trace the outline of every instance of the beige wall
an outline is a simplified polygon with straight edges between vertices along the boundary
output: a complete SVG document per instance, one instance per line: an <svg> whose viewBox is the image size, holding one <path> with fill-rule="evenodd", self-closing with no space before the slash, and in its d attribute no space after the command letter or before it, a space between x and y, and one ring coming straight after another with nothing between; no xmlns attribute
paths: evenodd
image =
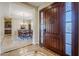
<svg viewBox="0 0 79 59"><path fill-rule="evenodd" d="M0 47L1 45L1 17L0 19Z"/></svg>
<svg viewBox="0 0 79 59"><path fill-rule="evenodd" d="M38 30L38 11L36 7L35 10L34 14L35 12L35 14L33 22L33 44L36 44L38 41L38 33L39 35Z"/></svg>
<svg viewBox="0 0 79 59"><path fill-rule="evenodd" d="M4 22L3 24L4 20L3 19L5 11L5 8L2 7L5 7L6 4L4 3L0 3L0 37L1 41L2 41L4 34L3 30L4 30L3 26L4 28ZM6 15L6 14L5 13L5 15Z"/></svg>
<svg viewBox="0 0 79 59"><path fill-rule="evenodd" d="M33 28L33 44L36 44L38 42L39 32L38 29L39 27L38 27L38 23L40 23L38 22L38 9L37 8L27 4L26 5L21 3L0 3L0 4L2 4L2 5L0 5L0 8L1 8L0 10L0 12L2 12L2 14L0 13L2 15L3 14L2 20L0 19L1 22L1 25L2 25L0 29L1 29L1 32L0 33L2 34L0 36L5 36L3 35L4 34L3 28L4 29L4 25L3 24L4 24L4 21L3 21L4 19L3 20L4 16L9 16L12 17L12 35L13 35L13 39L15 39L16 38L16 35L15 35L17 31L17 29L19 29L20 28L20 24L23 21L23 17L16 15L16 13L18 13L18 11L22 10L22 9L25 10L25 8L28 8L30 10L31 8L32 12L30 12L31 13L33 12L32 25L33 26L32 28ZM4 12L7 9L8 10L7 12ZM3 9L3 11L1 9ZM3 5L5 5L3 6ZM5 9L5 8L7 8ZM16 26L16 25L18 25ZM2 8L1 7L2 7ZM24 9L23 8L24 8ZM27 10L26 11L27 11ZM14 14L13 14L14 13Z"/></svg>
<svg viewBox="0 0 79 59"><path fill-rule="evenodd" d="M3 39L4 35L4 16L10 16L12 19L12 40L15 40L17 36L17 34L16 34L18 29L20 28L20 25L24 18L25 19L28 17L23 18L25 17L23 16L22 16L19 14L17 13L23 12L24 12L24 13L28 11L29 12L30 10L30 13L33 13L32 21L33 29L33 42L31 43L35 44L36 44L36 43L38 40L38 10L35 8L26 4L27 5L20 3L5 3L7 2L3 3L5 2L2 3L1 1L0 6L0 40L1 38L0 42L0 44ZM17 48L16 45L15 48ZM28 9L28 10L27 11L27 9ZM7 10L7 11L6 12L6 10ZM27 43L26 42L26 44L27 44ZM22 45L21 44L21 46L22 46ZM24 45L23 44L23 46L24 46Z"/></svg>

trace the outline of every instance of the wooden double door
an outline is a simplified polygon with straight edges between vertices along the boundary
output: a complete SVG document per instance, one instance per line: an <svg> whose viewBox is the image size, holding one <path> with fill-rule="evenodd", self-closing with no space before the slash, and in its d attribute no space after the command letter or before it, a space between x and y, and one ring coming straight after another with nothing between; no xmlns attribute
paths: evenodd
<svg viewBox="0 0 79 59"><path fill-rule="evenodd" d="M66 45L65 40L66 42L65 37L65 20L64 16L65 10L65 3L55 3L49 6L50 7L44 8L44 9L40 11L40 20L41 18L40 23L40 38L41 36L40 41L40 45L45 47L56 52L61 55L66 55L66 53L65 49L66 51L65 46L66 48L65 43ZM75 54L75 50L74 52L75 48L74 48L75 42L73 42L73 40L75 39L75 35L77 34L74 34L78 32L75 32L74 28L73 31L74 33L73 34L74 39L73 38L72 40L73 44L71 45L72 47L73 56ZM72 22L73 24L71 25L75 26L72 28L76 27L77 30L77 24L74 24L74 22ZM77 42L77 37L76 40ZM75 15L74 16L75 18Z"/></svg>
<svg viewBox="0 0 79 59"><path fill-rule="evenodd" d="M64 47L64 41L62 35L63 37L62 32L61 25L62 27L61 22L62 20L60 18L60 11L62 10L59 10L63 7L59 2L58 4L54 4L54 6L52 6L52 8L45 10L42 12L41 13L42 17L41 18L41 32L44 32L40 34L43 34L43 36L41 36L43 40L43 46L56 52L60 54L63 54L65 52L63 51L64 49L63 45Z"/></svg>

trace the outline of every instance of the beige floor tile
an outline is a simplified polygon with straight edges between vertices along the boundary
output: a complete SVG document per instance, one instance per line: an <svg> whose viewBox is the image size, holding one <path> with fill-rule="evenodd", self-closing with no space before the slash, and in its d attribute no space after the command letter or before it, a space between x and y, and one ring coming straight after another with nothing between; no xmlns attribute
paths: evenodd
<svg viewBox="0 0 79 59"><path fill-rule="evenodd" d="M26 46L22 48L11 51L1 54L3 56L59 56L59 55L45 48L41 47L38 45L28 45L30 46Z"/></svg>

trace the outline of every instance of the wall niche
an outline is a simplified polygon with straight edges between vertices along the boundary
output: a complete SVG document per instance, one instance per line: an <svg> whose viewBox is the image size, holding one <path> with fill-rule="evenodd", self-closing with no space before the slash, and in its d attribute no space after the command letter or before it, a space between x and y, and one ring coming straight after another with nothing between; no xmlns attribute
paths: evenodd
<svg viewBox="0 0 79 59"><path fill-rule="evenodd" d="M11 35L12 31L12 18L8 17L4 17L4 34L7 35Z"/></svg>

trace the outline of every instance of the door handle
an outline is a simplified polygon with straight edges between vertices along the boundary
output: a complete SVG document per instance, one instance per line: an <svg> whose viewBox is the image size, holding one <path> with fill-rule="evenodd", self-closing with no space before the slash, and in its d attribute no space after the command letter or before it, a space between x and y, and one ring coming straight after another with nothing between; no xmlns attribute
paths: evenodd
<svg viewBox="0 0 79 59"><path fill-rule="evenodd" d="M46 32L46 29L44 29L44 32Z"/></svg>

